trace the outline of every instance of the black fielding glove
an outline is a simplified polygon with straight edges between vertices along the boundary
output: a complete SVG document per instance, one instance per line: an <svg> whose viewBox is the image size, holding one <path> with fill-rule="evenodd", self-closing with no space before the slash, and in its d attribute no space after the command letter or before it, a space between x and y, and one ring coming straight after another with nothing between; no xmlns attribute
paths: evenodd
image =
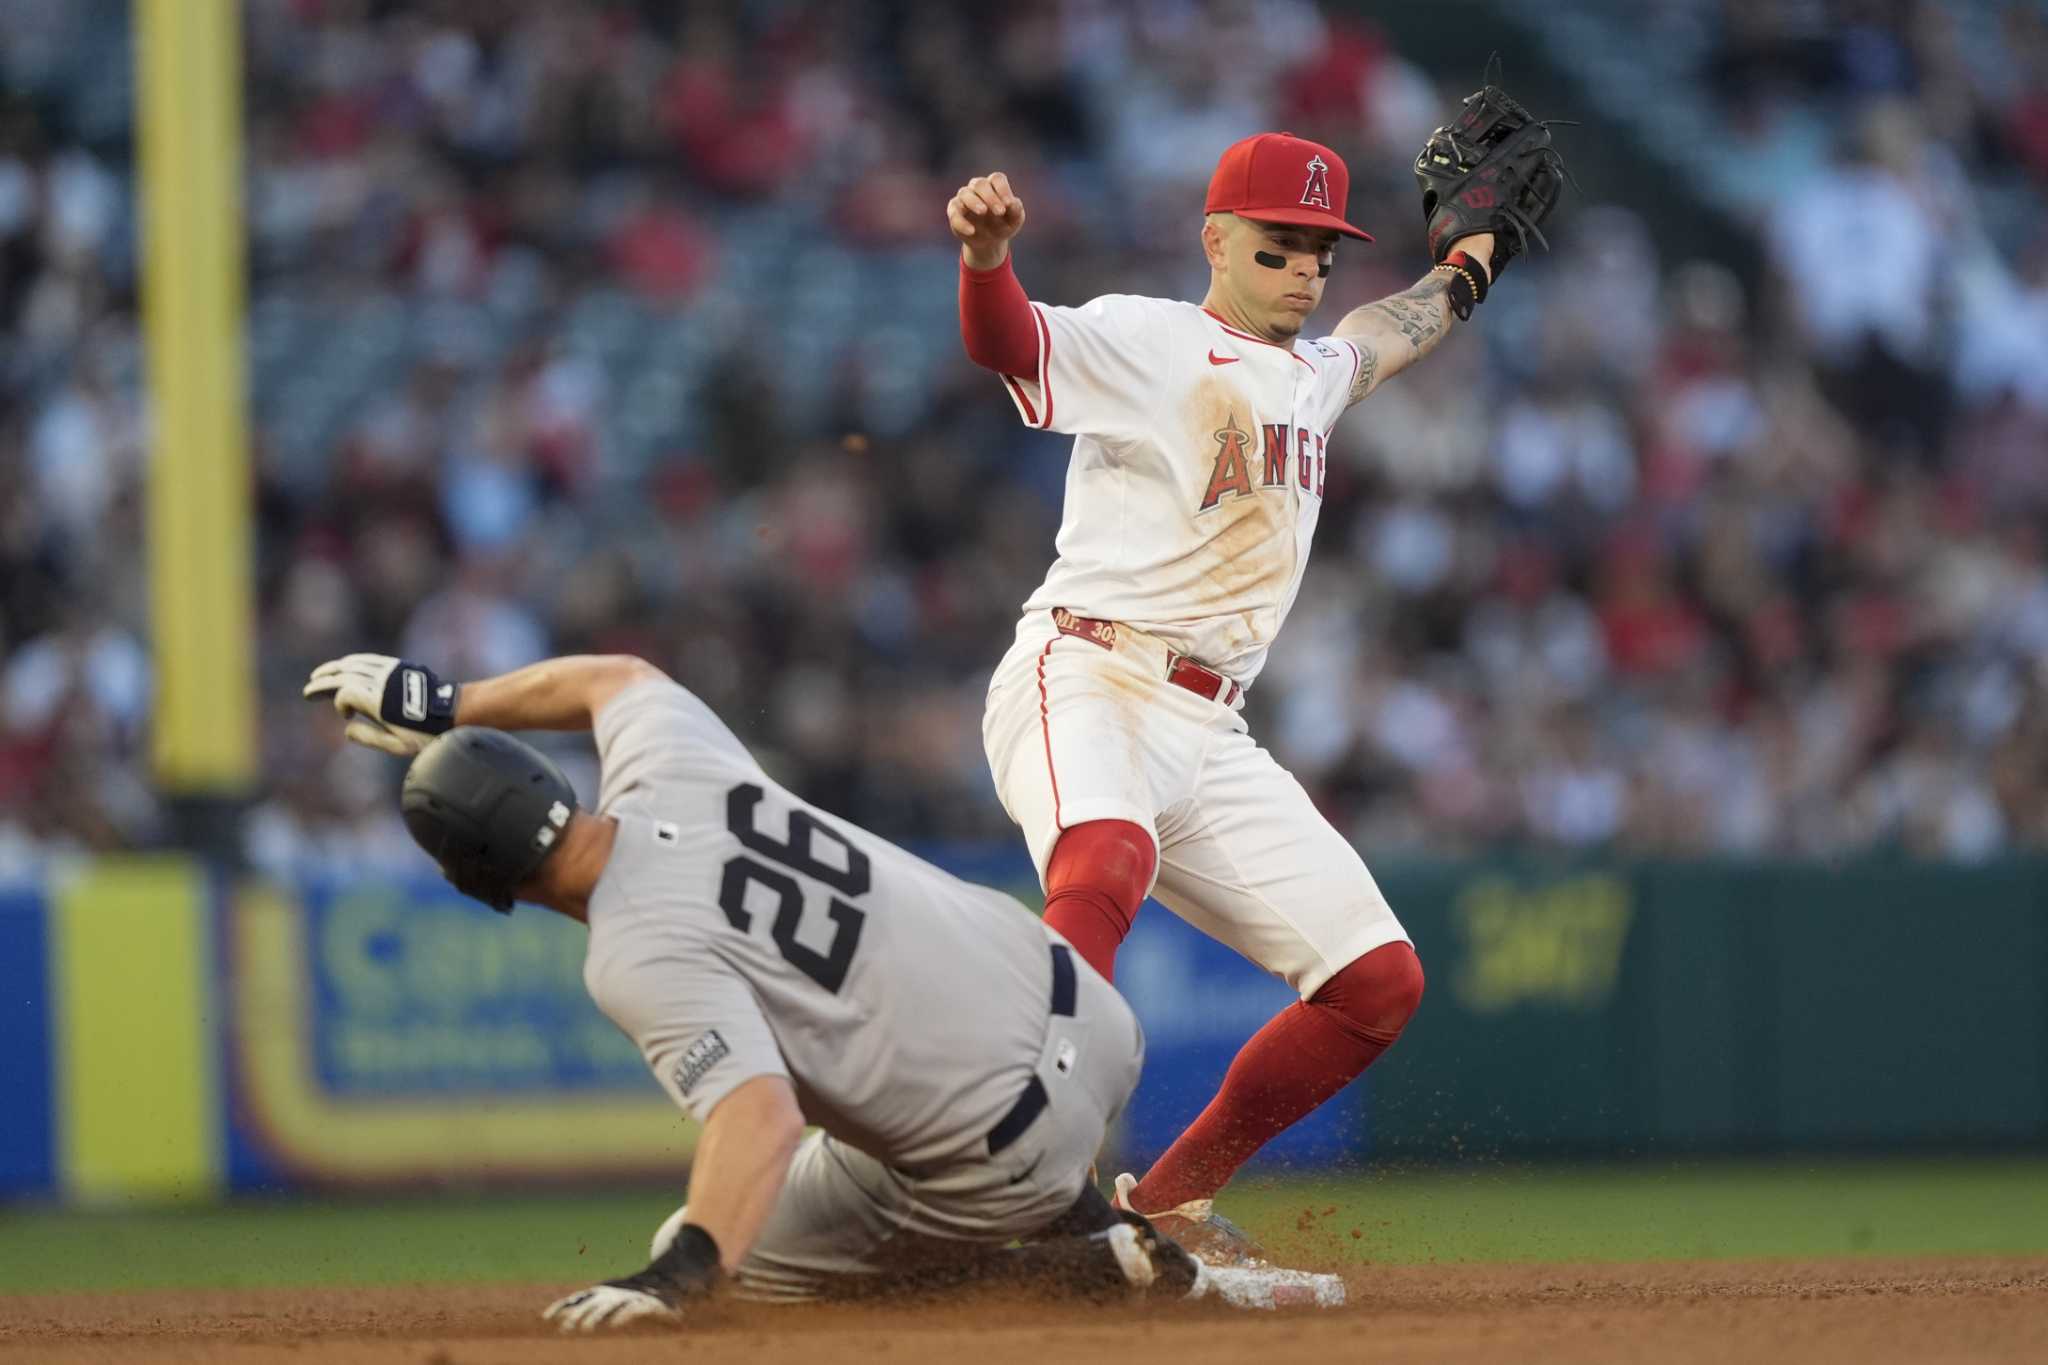
<svg viewBox="0 0 2048 1365"><path fill-rule="evenodd" d="M1460 238L1491 232L1495 238L1489 266L1494 278L1533 241L1548 248L1540 225L1556 207L1568 174L1552 142L1549 123L1537 120L1489 78L1487 85L1465 98L1459 117L1432 132L1413 166L1422 198L1433 262L1442 263Z"/></svg>

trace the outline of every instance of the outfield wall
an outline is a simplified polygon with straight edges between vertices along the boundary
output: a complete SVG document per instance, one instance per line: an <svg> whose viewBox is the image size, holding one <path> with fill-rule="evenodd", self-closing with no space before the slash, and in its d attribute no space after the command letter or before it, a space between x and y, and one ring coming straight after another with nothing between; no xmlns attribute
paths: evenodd
<svg viewBox="0 0 2048 1365"><path fill-rule="evenodd" d="M1368 1156L1432 1159L1561 1154L2048 1146L2048 861L2011 862L1968 870L1908 864L1616 866L1500 861L1383 866L1381 884L1415 936L1431 985L1411 1031L1374 1073L1271 1149L1273 1159L1311 1166ZM505 920L427 880L230 884L180 857L107 861L0 894L0 1194L80 1199L203 1198L228 1190L633 1176L677 1169L693 1136L581 989L581 927L531 909ZM1120 958L1119 979L1148 1028L1148 1067L1121 1141L1134 1162L1156 1153L1208 1098L1239 1042L1292 998L1285 988L1151 905ZM1035 883L1019 851L941 850L957 872L1030 895Z"/></svg>

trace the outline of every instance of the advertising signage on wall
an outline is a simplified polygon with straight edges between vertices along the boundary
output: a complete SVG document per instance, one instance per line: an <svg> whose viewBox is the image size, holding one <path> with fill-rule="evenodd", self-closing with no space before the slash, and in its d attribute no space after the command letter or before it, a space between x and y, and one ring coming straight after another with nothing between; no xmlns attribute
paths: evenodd
<svg viewBox="0 0 2048 1365"><path fill-rule="evenodd" d="M311 886L295 899L275 890L249 889L236 897L228 919L235 1095L256 1156L296 1175L322 1180L676 1171L689 1154L694 1131L652 1082L638 1053L596 1009L582 988L583 929L552 914L515 913L508 920L431 882L369 882Z"/></svg>
<svg viewBox="0 0 2048 1365"><path fill-rule="evenodd" d="M1430 983L1415 1021L1372 1072L1267 1149L1261 1160L1290 1166L1574 1155L2039 1146L2048 1127L2048 863L1640 864L1496 859L1386 865L1377 878L1417 944ZM0 1195L57 1195L78 1200L211 1198L228 1189L682 1176L695 1134L583 990L581 926L532 910L500 918L434 881L377 877L236 884L186 858L100 859L0 894ZM1148 1033L1145 1073L1106 1161L1142 1167L1205 1105L1243 1040L1294 999L1288 987L1149 904L1118 959L1118 979ZM957 873L1034 900L1036 882L1021 850L924 850ZM1899 1001L1924 1002L1903 1033Z"/></svg>

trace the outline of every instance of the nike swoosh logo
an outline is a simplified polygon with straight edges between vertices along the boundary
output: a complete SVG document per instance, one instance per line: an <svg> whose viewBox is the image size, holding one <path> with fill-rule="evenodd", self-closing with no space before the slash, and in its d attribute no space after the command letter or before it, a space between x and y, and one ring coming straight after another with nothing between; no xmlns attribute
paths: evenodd
<svg viewBox="0 0 2048 1365"><path fill-rule="evenodd" d="M1212 349L1208 354L1209 363L1219 366L1237 362L1239 357L1219 357Z"/></svg>

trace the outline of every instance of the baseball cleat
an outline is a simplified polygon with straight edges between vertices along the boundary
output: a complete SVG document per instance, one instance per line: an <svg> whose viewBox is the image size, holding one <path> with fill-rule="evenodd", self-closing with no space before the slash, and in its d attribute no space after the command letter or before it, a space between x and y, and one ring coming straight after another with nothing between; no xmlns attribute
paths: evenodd
<svg viewBox="0 0 2048 1365"><path fill-rule="evenodd" d="M1257 1243L1241 1227L1214 1211L1212 1199L1197 1199L1181 1204L1173 1209L1142 1215L1156 1225L1159 1231L1207 1265L1216 1266L1261 1267L1269 1265ZM1116 1176L1111 1204L1119 1211L1137 1213L1129 1198L1138 1181L1134 1175L1125 1173Z"/></svg>

